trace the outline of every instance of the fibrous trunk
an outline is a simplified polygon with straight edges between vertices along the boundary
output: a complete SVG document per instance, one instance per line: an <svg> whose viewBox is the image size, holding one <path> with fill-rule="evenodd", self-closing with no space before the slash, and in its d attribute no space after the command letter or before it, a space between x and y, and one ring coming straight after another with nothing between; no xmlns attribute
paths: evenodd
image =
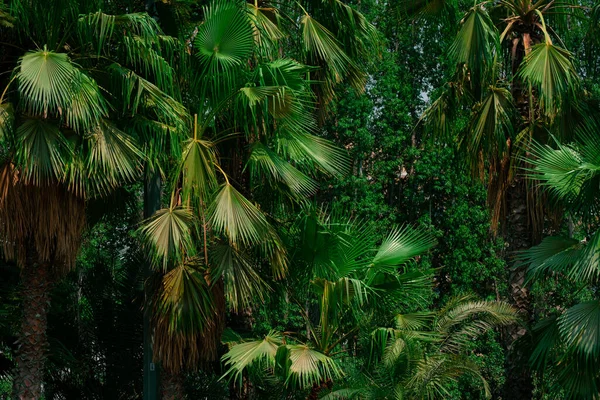
<svg viewBox="0 0 600 400"><path fill-rule="evenodd" d="M181 372L177 373L172 373L165 370L162 374L161 379L161 384L162 400L180 400L184 399L184 381L183 376Z"/></svg>
<svg viewBox="0 0 600 400"><path fill-rule="evenodd" d="M22 270L22 286L23 316L16 360L16 372L14 378L13 398L20 400L32 400L41 398L44 366L48 344L46 333L47 323L47 314L49 306L51 283L49 262L40 262L35 250L30 245L27 250L26 261Z"/></svg>

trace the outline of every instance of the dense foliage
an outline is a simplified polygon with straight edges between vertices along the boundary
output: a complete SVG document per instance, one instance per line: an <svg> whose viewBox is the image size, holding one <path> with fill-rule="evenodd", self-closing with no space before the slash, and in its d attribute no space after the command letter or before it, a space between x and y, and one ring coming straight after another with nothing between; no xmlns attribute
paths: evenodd
<svg viewBox="0 0 600 400"><path fill-rule="evenodd" d="M459 0L303 0L288 2L261 0L48 0L0 0L0 398L31 399L526 399L597 399L600 395L600 335L598 194L600 97L598 69L600 5L587 0L513 0L472 3Z"/></svg>

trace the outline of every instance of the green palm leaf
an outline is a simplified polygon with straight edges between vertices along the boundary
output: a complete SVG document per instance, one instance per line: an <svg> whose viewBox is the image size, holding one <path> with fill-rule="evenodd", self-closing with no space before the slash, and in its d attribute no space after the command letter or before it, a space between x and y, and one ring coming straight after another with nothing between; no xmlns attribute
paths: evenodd
<svg viewBox="0 0 600 400"><path fill-rule="evenodd" d="M566 345L583 354L587 357L598 357L600 354L600 302L596 300L580 303L566 310L558 319L558 326L562 337L564 338Z"/></svg>
<svg viewBox="0 0 600 400"><path fill-rule="evenodd" d="M217 186L217 181L215 173L215 166L217 161L213 143L204 139L190 138L183 145L182 163L183 183L184 196L188 198L197 194L204 203L209 195Z"/></svg>
<svg viewBox="0 0 600 400"><path fill-rule="evenodd" d="M61 182L65 177L66 166L70 162L72 154L72 150L67 140L56 126L41 119L27 119L16 129L16 141L17 145L16 158L17 165L21 166L26 183L27 182L42 186L46 184Z"/></svg>
<svg viewBox="0 0 600 400"><path fill-rule="evenodd" d="M157 266L162 266L163 270L167 270L170 261L174 260L180 264L186 255L193 254L194 247L191 238L191 232L194 226L195 221L192 213L189 209L178 207L172 207L157 211L152 217L145 221L140 230L144 241L151 246L154 256L154 261Z"/></svg>
<svg viewBox="0 0 600 400"><path fill-rule="evenodd" d="M470 9L462 21L462 26L449 50L451 56L456 63L465 63L473 73L473 77L475 85L480 85L485 74L492 69L495 56L499 48L499 37L498 32L487 12L480 4Z"/></svg>
<svg viewBox="0 0 600 400"><path fill-rule="evenodd" d="M96 193L104 195L123 184L133 182L139 175L141 171L141 164L144 155L138 148L131 137L110 123L106 122L102 122L87 138L89 150L86 164L87 166L88 180Z"/></svg>
<svg viewBox="0 0 600 400"><path fill-rule="evenodd" d="M170 333L182 333L187 335L200 333L212 319L215 311L213 302L209 288L197 261L192 259L187 261L168 271L162 278L160 290L156 302L155 309L157 313L154 318L159 319L164 319Z"/></svg>
<svg viewBox="0 0 600 400"><path fill-rule="evenodd" d="M313 195L318 188L317 183L287 162L279 157L265 146L260 143L256 143L253 147L248 163L250 167L250 172L254 179L267 175L277 182L283 183L295 194L306 197Z"/></svg>
<svg viewBox="0 0 600 400"><path fill-rule="evenodd" d="M462 139L466 142L468 150L472 155L477 154L482 151L491 158L499 154L505 154L507 150L507 140L512 137L513 131L512 119L513 115L513 109L510 92L503 88L499 88L491 86L487 95L480 104L476 107L468 134L468 138ZM477 159L477 157L471 157L471 159Z"/></svg>
<svg viewBox="0 0 600 400"><path fill-rule="evenodd" d="M243 245L253 245L260 244L269 239L273 229L261 211L240 193L227 181L222 187L209 209L209 221L215 232L226 235L231 243Z"/></svg>
<svg viewBox="0 0 600 400"><path fill-rule="evenodd" d="M334 83L339 83L346 77L350 84L359 90L363 90L366 79L365 75L343 49L340 43L330 31L309 15L305 14L301 19L303 44L304 44L304 50L308 53L310 65L326 65L330 75Z"/></svg>
<svg viewBox="0 0 600 400"><path fill-rule="evenodd" d="M211 250L211 280L215 281L222 277L225 285L225 295L234 312L251 306L254 299L257 298L264 302L266 293L271 289L256 271L256 266L248 256L230 246L219 246Z"/></svg>
<svg viewBox="0 0 600 400"><path fill-rule="evenodd" d="M578 83L578 77L569 52L552 44L548 42L538 44L532 47L530 52L524 59L519 72L520 77L530 82L539 90L541 106L548 117L553 118L562 106L563 96L573 91Z"/></svg>
<svg viewBox="0 0 600 400"><path fill-rule="evenodd" d="M334 176L344 175L348 172L350 164L347 152L343 150L331 142L327 140L300 130L286 128L284 123L284 130L277 139L277 152L299 163L309 165L314 164L319 169Z"/></svg>
<svg viewBox="0 0 600 400"><path fill-rule="evenodd" d="M205 20L203 24L198 27L198 33L193 44L197 51L196 55L204 66L206 72L212 80L222 75L228 80L235 68L240 68L252 53L254 44L254 36L249 17L239 2L232 1L213 0L210 5L204 8Z"/></svg>
<svg viewBox="0 0 600 400"><path fill-rule="evenodd" d="M289 372L286 382L293 387L298 387L302 389L306 389L327 380L334 380L343 376L343 372L335 360L320 352L305 345L288 345L290 363Z"/></svg>
<svg viewBox="0 0 600 400"><path fill-rule="evenodd" d="M70 127L77 131L84 131L94 127L98 124L101 118L107 114L107 108L95 82L80 71L73 65L66 54L53 52L45 49L26 53L20 60L17 69L17 75L21 105L28 112L46 117L50 115L64 115L65 121Z"/></svg>
<svg viewBox="0 0 600 400"><path fill-rule="evenodd" d="M229 368L222 377L229 376L233 379L241 382L242 374L245 369L256 364L270 369L274 367L275 363L275 357L279 348L282 343L282 336L279 332L271 331L263 340L251 341L235 345L221 358L224 363Z"/></svg>
<svg viewBox="0 0 600 400"><path fill-rule="evenodd" d="M434 238L422 229L416 229L406 226L401 228L393 230L383 242L380 247L373 261L373 265L378 268L385 267L396 267L425 252L434 246L435 242Z"/></svg>

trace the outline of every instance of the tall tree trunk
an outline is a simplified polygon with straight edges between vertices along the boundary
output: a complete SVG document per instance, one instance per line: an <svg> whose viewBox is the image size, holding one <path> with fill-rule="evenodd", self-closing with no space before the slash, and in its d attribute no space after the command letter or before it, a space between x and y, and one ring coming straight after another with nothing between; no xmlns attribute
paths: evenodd
<svg viewBox="0 0 600 400"><path fill-rule="evenodd" d="M514 259L515 252L529 248L533 244L527 206L527 195L524 183L517 180L508 190L507 197L508 215L506 216L508 249L508 265L513 265L509 272L509 294L511 303L516 307L525 325L509 327L506 331L507 348L506 367L506 381L503 398L510 399L531 399L533 391L532 377L528 365L528 358L523 349L523 344L521 340L527 332L527 328L531 321L531 301L528 290L525 284L526 266L514 267Z"/></svg>
<svg viewBox="0 0 600 400"><path fill-rule="evenodd" d="M174 373L163 370L161 376L161 388L162 400L180 400L184 399L184 380L182 372Z"/></svg>
<svg viewBox="0 0 600 400"><path fill-rule="evenodd" d="M153 294L147 284L144 285L145 298L143 320L143 400L157 400L159 393L158 383L159 379L159 372L158 365L154 363L153 338L149 301ZM150 218L161 206L162 183L158 171L151 171L146 164L144 191L144 218ZM147 280L152 274L149 260L145 265L144 275Z"/></svg>
<svg viewBox="0 0 600 400"><path fill-rule="evenodd" d="M46 333L47 325L47 314L49 306L51 284L50 267L49 263L39 263L37 251L32 246L28 246L25 263L21 271L22 281L22 288L23 314L20 334L18 339L19 345L16 358L16 370L13 389L13 398L19 400L36 400L42 397L42 386L44 371L44 366L48 344Z"/></svg>

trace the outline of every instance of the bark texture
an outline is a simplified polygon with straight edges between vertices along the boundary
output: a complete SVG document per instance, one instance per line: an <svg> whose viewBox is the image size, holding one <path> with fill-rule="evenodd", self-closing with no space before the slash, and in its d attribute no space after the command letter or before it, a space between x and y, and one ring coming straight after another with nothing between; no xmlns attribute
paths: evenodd
<svg viewBox="0 0 600 400"><path fill-rule="evenodd" d="M50 266L47 262L40 262L36 251L29 247L27 251L26 260L22 270L23 315L19 339L19 345L16 358L16 372L14 377L13 398L19 400L36 400L41 398L44 367L48 345L46 333L47 323L47 314L49 306L51 285Z"/></svg>
<svg viewBox="0 0 600 400"><path fill-rule="evenodd" d="M181 400L185 398L184 381L182 373L171 373L163 370L161 375L161 396L162 400Z"/></svg>

